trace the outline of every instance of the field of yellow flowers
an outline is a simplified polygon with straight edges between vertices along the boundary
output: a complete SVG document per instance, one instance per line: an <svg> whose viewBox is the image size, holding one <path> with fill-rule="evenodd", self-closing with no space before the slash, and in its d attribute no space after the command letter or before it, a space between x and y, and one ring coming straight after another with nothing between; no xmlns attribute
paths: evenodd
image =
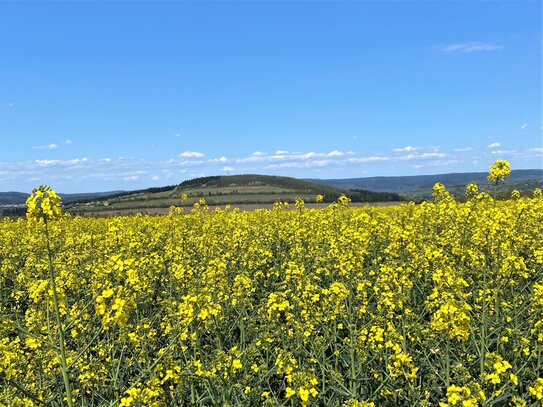
<svg viewBox="0 0 543 407"><path fill-rule="evenodd" d="M307 405L334 406L542 406L543 390L543 197L539 189L529 198L514 193L510 200L497 202L471 184L467 189L468 202L458 204L439 183L432 202L383 208L350 208L347 197L325 209L307 209L300 200L292 210L279 203L274 209L245 212L230 209L210 211L203 202L187 213L176 207L167 217L136 216L95 219L63 216L55 192L41 187L29 201L29 220L6 220L0 223L0 405L15 406L184 406L284 406Z"/></svg>

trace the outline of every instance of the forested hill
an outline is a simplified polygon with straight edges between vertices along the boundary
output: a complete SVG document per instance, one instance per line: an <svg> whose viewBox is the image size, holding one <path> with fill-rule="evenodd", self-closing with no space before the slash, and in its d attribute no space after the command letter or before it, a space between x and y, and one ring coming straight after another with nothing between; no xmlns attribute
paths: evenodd
<svg viewBox="0 0 543 407"><path fill-rule="evenodd" d="M469 183L473 181L481 185L488 184L487 178L488 172L470 172L468 173L455 173L431 175L405 176L386 176L342 179L308 179L308 181L320 184L346 189L364 189L382 192L393 192L400 193L418 190L431 189L436 182L442 182L447 188L458 187L464 187ZM529 169L527 170L513 170L510 177L506 182L513 183L539 181L543 179L543 169Z"/></svg>

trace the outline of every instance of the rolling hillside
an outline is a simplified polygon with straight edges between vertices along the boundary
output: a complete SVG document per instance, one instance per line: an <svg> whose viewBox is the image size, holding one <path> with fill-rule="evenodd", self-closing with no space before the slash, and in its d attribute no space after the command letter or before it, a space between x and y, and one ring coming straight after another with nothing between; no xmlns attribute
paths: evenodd
<svg viewBox="0 0 543 407"><path fill-rule="evenodd" d="M102 211L133 210L152 208L167 208L173 205L181 205L180 195L186 194L188 198L184 205L191 206L203 197L209 205L242 204L266 204L273 203L279 200L293 202L297 196L308 202L314 202L316 195L323 195L325 203L335 201L343 193L356 202L397 201L401 199L398 194L367 191L350 191L325 185L321 185L298 179L287 177L249 174L245 175L203 177L185 181L178 185L174 185L127 192L67 205L67 209L72 212L78 213Z"/></svg>
<svg viewBox="0 0 543 407"><path fill-rule="evenodd" d="M398 193L408 199L418 198L423 199L430 197L433 185L438 182L442 183L453 193L458 197L463 196L465 186L472 181L477 183L481 190L492 190L486 178L489 173L483 172L471 172L469 173L455 173L431 175L409 176L388 176L342 179L308 179L309 182L346 189L358 189L358 188L380 192L391 192ZM537 187L541 187L543 180L543 169L530 169L528 170L513 170L509 179L498 188L501 193L506 194L515 188L522 192L530 192Z"/></svg>

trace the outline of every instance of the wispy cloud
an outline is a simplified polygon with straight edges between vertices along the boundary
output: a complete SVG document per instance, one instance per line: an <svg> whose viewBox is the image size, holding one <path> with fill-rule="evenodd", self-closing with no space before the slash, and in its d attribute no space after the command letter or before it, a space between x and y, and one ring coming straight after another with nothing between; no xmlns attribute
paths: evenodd
<svg viewBox="0 0 543 407"><path fill-rule="evenodd" d="M456 152L465 152L472 151L473 149L473 147L466 147L462 148L454 148L453 151Z"/></svg>
<svg viewBox="0 0 543 407"><path fill-rule="evenodd" d="M59 144L55 143L49 143L51 144L35 146L34 145L33 149L40 150L54 150L59 148Z"/></svg>
<svg viewBox="0 0 543 407"><path fill-rule="evenodd" d="M421 160L430 159L443 158L447 157L447 153L435 152L425 152L423 153L415 153L399 156L398 159L403 160L411 161L414 160Z"/></svg>
<svg viewBox="0 0 543 407"><path fill-rule="evenodd" d="M491 148L497 148L501 146L501 143L499 142L495 142L490 144L486 147Z"/></svg>
<svg viewBox="0 0 543 407"><path fill-rule="evenodd" d="M520 128L520 129L524 129L523 130L527 128L529 126L527 125L529 124L525 123L521 125Z"/></svg>
<svg viewBox="0 0 543 407"><path fill-rule="evenodd" d="M179 138L183 135L181 133L177 133L172 136L175 138Z"/></svg>
<svg viewBox="0 0 543 407"><path fill-rule="evenodd" d="M200 158L204 156L204 154L200 152L192 151L185 151L180 154L180 157L187 158Z"/></svg>
<svg viewBox="0 0 543 407"><path fill-rule="evenodd" d="M34 146L33 149L38 150L53 150L57 149L62 145L70 145L73 143L72 140L63 140L63 141L51 143L50 144Z"/></svg>
<svg viewBox="0 0 543 407"><path fill-rule="evenodd" d="M403 147L399 148L396 148L392 151L397 152L413 152L417 150L419 148L408 145L408 146Z"/></svg>
<svg viewBox="0 0 543 407"><path fill-rule="evenodd" d="M440 50L444 53L462 53L481 52L494 51L502 49L502 46L497 44L485 42L467 42L465 43L461 43L451 44L440 46Z"/></svg>

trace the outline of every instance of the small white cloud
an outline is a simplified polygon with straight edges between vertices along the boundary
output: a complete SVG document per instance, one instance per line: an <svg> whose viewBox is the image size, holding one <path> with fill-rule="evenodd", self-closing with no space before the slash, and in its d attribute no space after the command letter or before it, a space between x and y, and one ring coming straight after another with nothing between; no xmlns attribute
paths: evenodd
<svg viewBox="0 0 543 407"><path fill-rule="evenodd" d="M357 140L358 138L358 136L354 135L356 136L352 136L353 141L354 140Z"/></svg>
<svg viewBox="0 0 543 407"><path fill-rule="evenodd" d="M527 128L529 126L527 125L529 124L525 123L521 125L520 128L520 129L524 129L523 130Z"/></svg>
<svg viewBox="0 0 543 407"><path fill-rule="evenodd" d="M62 141L45 145L34 146L33 149L40 150L53 150L57 149L62 145L68 145L72 144L72 140L64 140Z"/></svg>
<svg viewBox="0 0 543 407"><path fill-rule="evenodd" d="M378 162L383 161L388 161L392 158L385 156L369 156L367 157L352 157L347 159L346 162L355 164L358 163Z"/></svg>
<svg viewBox="0 0 543 407"><path fill-rule="evenodd" d="M439 47L443 53L455 53L453 52L462 53L479 52L494 51L502 49L502 46L493 43L477 42L469 42L463 43L452 44Z"/></svg>
<svg viewBox="0 0 543 407"><path fill-rule="evenodd" d="M172 137L177 138L179 138L183 135L181 133L177 133Z"/></svg>
<svg viewBox="0 0 543 407"><path fill-rule="evenodd" d="M499 142L495 142L490 144L486 147L491 148L497 148L501 146L501 143Z"/></svg>
<svg viewBox="0 0 543 407"><path fill-rule="evenodd" d="M426 159L435 158L433 159L443 158L447 157L447 154L443 153L433 152L427 152L423 153L413 153L405 155L398 157L399 160L405 160L409 161L413 160Z"/></svg>
<svg viewBox="0 0 543 407"><path fill-rule="evenodd" d="M151 180L156 181L160 179L160 177L155 175L153 176L151 176Z"/></svg>
<svg viewBox="0 0 543 407"><path fill-rule="evenodd" d="M35 163L39 166L49 166L53 165L60 164L60 161L58 160L35 160Z"/></svg>
<svg viewBox="0 0 543 407"><path fill-rule="evenodd" d="M347 155L351 155L355 153L351 152L343 152L335 150L333 151L328 153L327 156L330 157L341 157Z"/></svg>
<svg viewBox="0 0 543 407"><path fill-rule="evenodd" d="M234 170L234 168L226 166L224 167L223 167L221 171L225 172L229 172Z"/></svg>
<svg viewBox="0 0 543 407"><path fill-rule="evenodd" d="M200 158L204 156L204 154L200 152L190 151L186 151L182 153L181 152L180 157L189 158Z"/></svg>
<svg viewBox="0 0 543 407"><path fill-rule="evenodd" d="M208 160L209 162L214 163L224 163L229 162L229 159L227 157L223 156L220 157Z"/></svg>
<svg viewBox="0 0 543 407"><path fill-rule="evenodd" d="M259 157L266 155L264 153L260 151L255 151L257 152L253 152L252 155L252 156Z"/></svg>
<svg viewBox="0 0 543 407"><path fill-rule="evenodd" d="M473 147L465 147L463 148L457 148L453 149L453 151L458 152L465 152L472 151L473 149Z"/></svg>
<svg viewBox="0 0 543 407"><path fill-rule="evenodd" d="M50 144L38 146L34 146L33 149L42 150L52 150L60 148L58 147L60 146L56 143L50 143Z"/></svg>
<svg viewBox="0 0 543 407"><path fill-rule="evenodd" d="M13 107L14 105L14 103L13 102L9 102L8 105L8 107Z"/></svg>
<svg viewBox="0 0 543 407"><path fill-rule="evenodd" d="M283 155L288 154L288 151L284 150L278 150L274 153L277 155Z"/></svg>
<svg viewBox="0 0 543 407"><path fill-rule="evenodd" d="M392 151L399 152L413 152L417 150L419 148L408 145L408 146L400 148L396 148Z"/></svg>
<svg viewBox="0 0 543 407"><path fill-rule="evenodd" d="M135 175L131 175L133 176L127 176L123 178L126 181L135 181L139 180L139 176Z"/></svg>

